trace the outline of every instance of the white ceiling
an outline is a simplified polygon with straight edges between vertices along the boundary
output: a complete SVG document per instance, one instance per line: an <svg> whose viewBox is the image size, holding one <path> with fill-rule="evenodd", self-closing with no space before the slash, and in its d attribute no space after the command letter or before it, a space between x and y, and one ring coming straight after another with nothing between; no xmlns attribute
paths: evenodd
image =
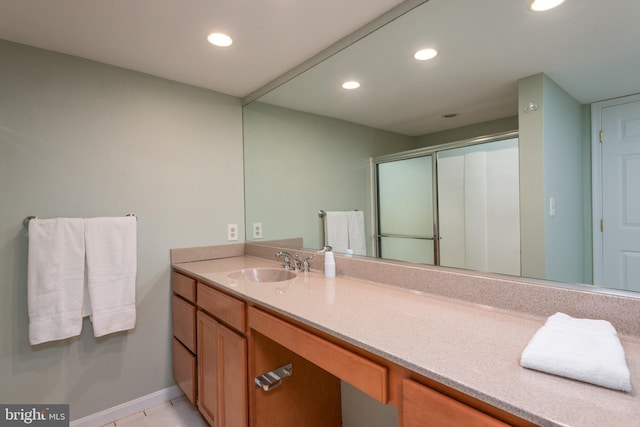
<svg viewBox="0 0 640 427"><path fill-rule="evenodd" d="M527 9L530 0L431 0L262 98L263 101L411 135L417 135L518 114L517 79L543 71L579 101L586 103L640 92L640 0L568 0L556 10L535 15ZM240 97L247 96L400 3L418 3L414 0L171 0L0 0L0 38L114 65ZM227 32L236 40L229 49L214 48L206 42L206 36L213 31ZM416 63L411 57L414 49L425 46L436 47L441 53L428 63ZM346 77L361 79L362 88L348 94L339 89L339 83ZM442 119L445 113L459 113L455 119Z"/></svg>
<svg viewBox="0 0 640 427"><path fill-rule="evenodd" d="M0 38L126 68L240 97L244 97L395 6L403 0L113 0L0 0ZM235 40L234 44L228 49L215 48L207 43L206 36L212 32L225 32Z"/></svg>

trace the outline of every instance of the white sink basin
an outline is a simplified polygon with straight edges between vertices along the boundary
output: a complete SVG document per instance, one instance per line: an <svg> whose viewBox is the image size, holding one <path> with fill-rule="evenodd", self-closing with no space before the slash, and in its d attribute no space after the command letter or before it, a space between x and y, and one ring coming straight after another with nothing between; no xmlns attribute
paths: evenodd
<svg viewBox="0 0 640 427"><path fill-rule="evenodd" d="M297 275L293 272L288 270L272 268L251 268L236 271L229 273L228 276L231 279L246 282L279 282L294 279Z"/></svg>

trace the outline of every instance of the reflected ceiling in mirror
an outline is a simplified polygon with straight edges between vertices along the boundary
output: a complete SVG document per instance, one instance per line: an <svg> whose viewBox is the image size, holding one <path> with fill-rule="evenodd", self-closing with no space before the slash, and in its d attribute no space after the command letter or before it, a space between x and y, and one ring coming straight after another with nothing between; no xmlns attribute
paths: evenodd
<svg viewBox="0 0 640 427"><path fill-rule="evenodd" d="M607 2L592 0L566 1L556 9L540 13L532 12L526 0L505 1L501 0L430 0L260 98L261 102L357 123L402 134L415 136L516 115L517 109L517 80L543 71L582 104L628 95L640 91L637 73L640 68L640 27L636 22L640 12L640 4L633 0ZM416 61L412 55L421 48L436 48L439 54L430 61ZM357 80L362 85L356 90L346 91L340 86L346 80ZM443 118L448 114L458 114L452 118Z"/></svg>

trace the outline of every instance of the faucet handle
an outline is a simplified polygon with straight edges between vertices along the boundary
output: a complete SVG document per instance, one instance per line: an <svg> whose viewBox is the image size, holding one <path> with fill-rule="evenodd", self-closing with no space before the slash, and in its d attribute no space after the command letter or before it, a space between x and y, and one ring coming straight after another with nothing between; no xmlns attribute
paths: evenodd
<svg viewBox="0 0 640 427"><path fill-rule="evenodd" d="M289 256L291 255L284 251L280 251L276 252L275 257L278 258L282 257L282 267L287 270L290 269L290 259Z"/></svg>
<svg viewBox="0 0 640 427"><path fill-rule="evenodd" d="M314 255L310 255L305 258L302 263L302 272L306 272L305 273L310 271L310 260L311 260L316 256Z"/></svg>
<svg viewBox="0 0 640 427"><path fill-rule="evenodd" d="M282 263L283 268L287 270L291 269L291 261L289 257L284 255Z"/></svg>

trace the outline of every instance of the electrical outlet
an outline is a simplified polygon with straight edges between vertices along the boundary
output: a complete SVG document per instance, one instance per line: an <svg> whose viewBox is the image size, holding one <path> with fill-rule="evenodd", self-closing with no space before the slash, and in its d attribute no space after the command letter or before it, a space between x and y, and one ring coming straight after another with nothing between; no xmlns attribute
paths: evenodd
<svg viewBox="0 0 640 427"><path fill-rule="evenodd" d="M238 225L236 224L228 224L227 233L227 238L229 241L238 240Z"/></svg>
<svg viewBox="0 0 640 427"><path fill-rule="evenodd" d="M253 238L256 239L261 239L263 234L262 225L261 223L253 223Z"/></svg>

